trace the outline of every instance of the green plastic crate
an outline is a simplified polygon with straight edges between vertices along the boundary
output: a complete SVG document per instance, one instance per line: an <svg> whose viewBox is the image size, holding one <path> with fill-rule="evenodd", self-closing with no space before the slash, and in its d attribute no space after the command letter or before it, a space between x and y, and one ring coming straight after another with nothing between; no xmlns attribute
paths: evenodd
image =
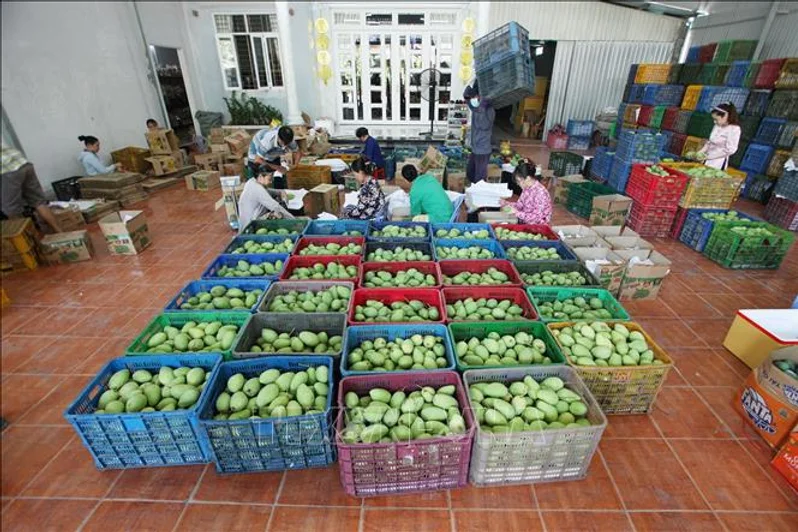
<svg viewBox="0 0 798 532"><path fill-rule="evenodd" d="M750 60L753 55L757 45L758 41L754 40L728 40L718 42L716 48L713 62L728 62L742 60Z"/></svg>
<svg viewBox="0 0 798 532"><path fill-rule="evenodd" d="M583 156L575 153L564 151L557 151L552 153L551 151L548 168L554 170L554 175L558 177L569 175L581 174L584 162Z"/></svg>
<svg viewBox="0 0 798 532"><path fill-rule="evenodd" d="M698 80L704 65L700 63L687 63L682 65L679 77L679 84L686 85L691 85L698 84Z"/></svg>
<svg viewBox="0 0 798 532"><path fill-rule="evenodd" d="M188 321L201 322L219 321L224 325L237 325L239 329L230 349L218 353L222 354L225 360L231 359L231 350L238 342L246 324L252 315L248 313L218 312L210 311L208 312L193 312L165 313L155 317L134 340L126 350L127 355L144 355L171 354L175 355L194 354L181 352L165 353L159 353L147 352L147 343L152 336L167 326L171 326L181 329Z"/></svg>
<svg viewBox="0 0 798 532"><path fill-rule="evenodd" d="M592 210L593 198L597 196L615 194L617 190L608 186L592 182L573 183L569 189L568 200L566 206L567 210L584 218L589 218Z"/></svg>
<svg viewBox="0 0 798 532"><path fill-rule="evenodd" d="M730 67L729 63L708 63L704 65L698 78L698 84L710 86L722 86L724 83L726 75Z"/></svg>
<svg viewBox="0 0 798 532"><path fill-rule="evenodd" d="M535 321L519 321L515 322L453 322L448 325L452 340L457 353L457 342L466 341L473 337L483 339L491 332L496 332L501 335L513 335L519 332L525 332L532 335L536 338L543 340L546 346L546 354L552 361L552 365L559 364L565 364L565 359L556 341L544 323ZM486 366L471 366L461 361L459 356L456 356L456 369L460 372L471 369L493 369L525 366L504 366L500 365Z"/></svg>
<svg viewBox="0 0 798 532"><path fill-rule="evenodd" d="M758 74L762 62L751 62L749 66L744 79L743 86L747 88L754 88L754 84Z"/></svg>
<svg viewBox="0 0 798 532"><path fill-rule="evenodd" d="M661 127L662 120L665 112L668 106L663 105L659 105L654 107L651 116L649 120L649 128L659 130Z"/></svg>
<svg viewBox="0 0 798 532"><path fill-rule="evenodd" d="M710 113L695 111L690 117L687 128L687 135L701 138L708 139L714 126L714 122Z"/></svg>
<svg viewBox="0 0 798 532"><path fill-rule="evenodd" d="M585 288L577 287L573 288L565 287L528 287L527 293L541 321L548 323L554 322L573 321L583 322L591 321L618 320L629 321L630 317L623 307L609 291L599 288ZM573 319L561 319L544 317L540 312L539 303L559 301L576 298L581 297L586 299L597 298L601 300L604 305L604 308L610 311L612 317L602 320L596 320L591 318Z"/></svg>
<svg viewBox="0 0 798 532"><path fill-rule="evenodd" d="M729 159L729 166L733 168L740 168L743 159L746 151L750 141L743 140L741 139L737 150Z"/></svg>
<svg viewBox="0 0 798 532"><path fill-rule="evenodd" d="M683 64L676 63L678 64L672 64L669 73L667 84L679 84L680 77Z"/></svg>
<svg viewBox="0 0 798 532"><path fill-rule="evenodd" d="M750 142L756 135L762 117L756 116L742 115L738 118L740 119L741 136L741 140Z"/></svg>
<svg viewBox="0 0 798 532"><path fill-rule="evenodd" d="M731 229L742 224L738 222L715 222L713 230L703 252L706 257L727 268L734 269L778 269L796 237L791 233L766 222L748 223L744 227L760 227L767 228L775 236L746 236L736 233Z"/></svg>

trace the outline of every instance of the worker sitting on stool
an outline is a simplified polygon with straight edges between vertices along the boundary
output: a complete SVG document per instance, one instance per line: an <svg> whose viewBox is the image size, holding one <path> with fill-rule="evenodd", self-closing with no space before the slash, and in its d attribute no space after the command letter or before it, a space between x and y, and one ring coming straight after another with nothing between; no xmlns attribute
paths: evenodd
<svg viewBox="0 0 798 532"><path fill-rule="evenodd" d="M361 154L366 157L366 159L372 163L375 168L372 174L374 178L384 178L385 176L384 171L385 161L382 155L380 146L375 138L369 135L368 129L364 127L361 127L356 130L356 136L364 145Z"/></svg>
<svg viewBox="0 0 798 532"><path fill-rule="evenodd" d="M257 133L251 140L248 156L248 165L254 177L269 172L274 172L274 189L285 189L287 184L286 179L282 174L290 168L281 164L280 157L289 152L293 152L293 166L298 165L301 158L301 153L294 139L294 132L289 126L282 126L278 129L265 128Z"/></svg>

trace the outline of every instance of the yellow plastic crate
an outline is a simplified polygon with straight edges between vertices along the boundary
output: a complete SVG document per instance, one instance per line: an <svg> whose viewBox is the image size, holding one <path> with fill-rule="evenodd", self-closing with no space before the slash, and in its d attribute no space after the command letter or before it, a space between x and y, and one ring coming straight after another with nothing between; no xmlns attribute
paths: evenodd
<svg viewBox="0 0 798 532"><path fill-rule="evenodd" d="M623 120L624 122L624 127L626 127L626 124L637 124L638 115L641 105L637 104L628 104L625 108Z"/></svg>
<svg viewBox="0 0 798 532"><path fill-rule="evenodd" d="M728 209L737 198L741 187L746 177L746 173L732 169L734 173L725 170L730 177L726 178L706 177L691 177L678 205L683 208L703 208Z"/></svg>
<svg viewBox="0 0 798 532"><path fill-rule="evenodd" d="M684 142L683 149L681 155L684 156L689 152L695 152L701 149L706 141L707 140L699 137L692 136L688 136Z"/></svg>
<svg viewBox="0 0 798 532"><path fill-rule="evenodd" d="M635 79L635 84L665 84L667 83L672 64L640 64L637 69Z"/></svg>
<svg viewBox="0 0 798 532"><path fill-rule="evenodd" d="M703 85L689 85L685 90L685 91L681 107L683 109L691 110L695 110L701 95L701 93L704 87Z"/></svg>

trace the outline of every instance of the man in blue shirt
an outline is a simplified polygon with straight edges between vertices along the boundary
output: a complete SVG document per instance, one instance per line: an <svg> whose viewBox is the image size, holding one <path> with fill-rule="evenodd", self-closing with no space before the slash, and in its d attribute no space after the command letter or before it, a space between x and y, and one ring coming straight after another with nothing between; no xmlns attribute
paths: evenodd
<svg viewBox="0 0 798 532"><path fill-rule="evenodd" d="M379 145L376 139L370 136L366 127L361 127L356 130L356 137L365 144L361 153L378 168L384 168L385 162Z"/></svg>
<svg viewBox="0 0 798 532"><path fill-rule="evenodd" d="M266 128L255 134L251 141L248 156L249 166L256 178L263 173L280 172L280 176L274 176L274 188L286 189L286 178L282 175L287 169L281 165L280 157L289 152L293 153L293 165L296 166L299 162L301 155L297 144L294 140L293 130L287 126L282 126L278 129Z"/></svg>

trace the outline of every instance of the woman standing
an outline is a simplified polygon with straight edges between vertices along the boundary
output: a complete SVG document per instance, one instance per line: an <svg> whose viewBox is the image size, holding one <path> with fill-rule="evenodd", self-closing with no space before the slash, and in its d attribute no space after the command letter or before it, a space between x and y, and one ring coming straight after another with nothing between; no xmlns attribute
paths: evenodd
<svg viewBox="0 0 798 532"><path fill-rule="evenodd" d="M100 149L100 143L98 138L89 135L85 136L82 135L78 137L79 141L84 142L84 150L79 154L78 159L83 165L85 171L88 176L111 173L121 168L121 163L112 164L107 166L102 163L97 154Z"/></svg>
<svg viewBox="0 0 798 532"><path fill-rule="evenodd" d="M741 129L739 125L739 117L733 102L720 104L712 109L711 115L715 124L711 132L710 137L698 153L703 156L705 165L714 168L723 169L727 167L729 158L737 152L741 135Z"/></svg>
<svg viewBox="0 0 798 532"><path fill-rule="evenodd" d="M516 168L514 176L517 183L522 190L521 194L517 202L504 202L503 205L516 215L520 223L531 224L549 224L552 213L552 203L550 195L545 186L540 182L541 176L537 172L537 168L534 162L525 158Z"/></svg>
<svg viewBox="0 0 798 532"><path fill-rule="evenodd" d="M373 219L379 215L384 211L386 204L386 199L379 185L378 181L371 173L375 170L374 165L365 158L361 156L350 165L354 174L355 178L361 187L358 193L356 205L350 205L344 208L342 214L343 218L366 220Z"/></svg>

